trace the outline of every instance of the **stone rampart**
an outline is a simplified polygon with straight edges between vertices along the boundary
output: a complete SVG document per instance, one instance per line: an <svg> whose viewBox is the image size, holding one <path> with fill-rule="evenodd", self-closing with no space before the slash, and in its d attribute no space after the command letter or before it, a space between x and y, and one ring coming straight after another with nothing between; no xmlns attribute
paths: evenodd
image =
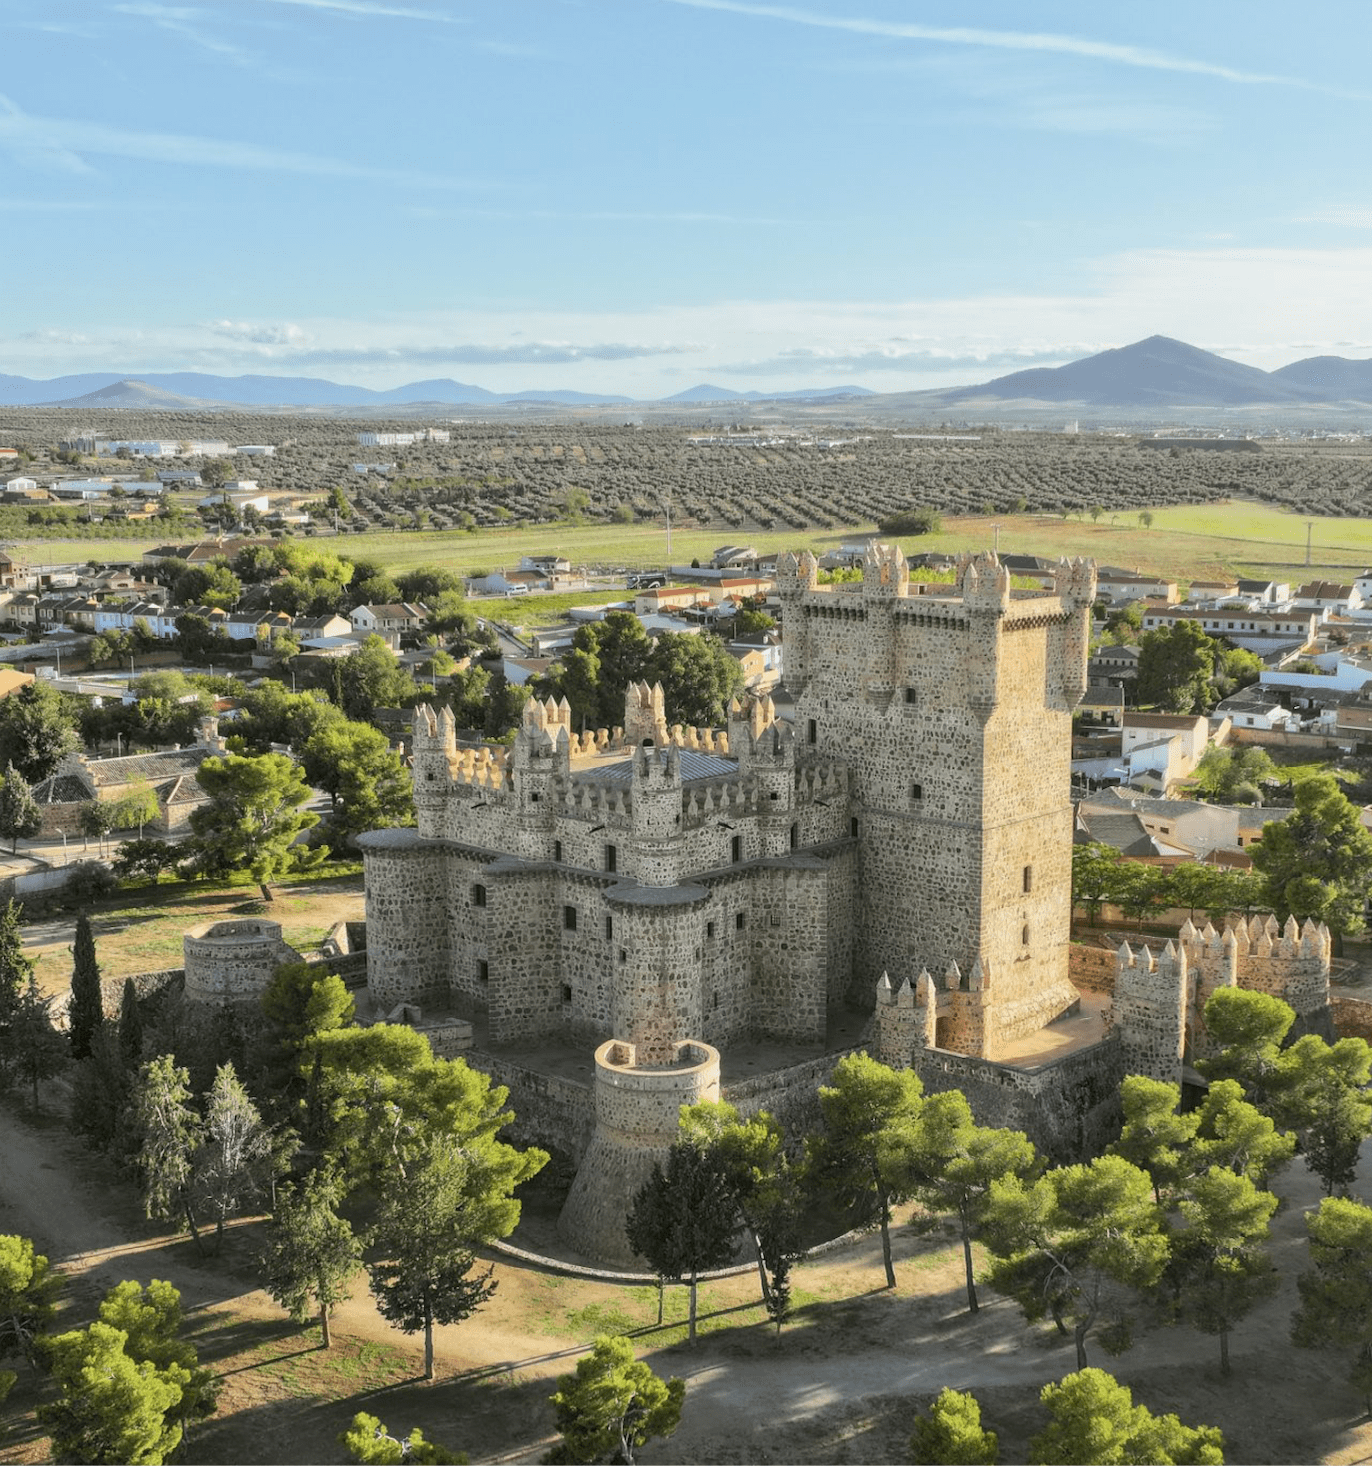
<svg viewBox="0 0 1372 1466"><path fill-rule="evenodd" d="M1334 995L1331 1000L1334 1029L1338 1037L1358 1037L1372 1042L1372 1001L1339 995Z"/></svg>
<svg viewBox="0 0 1372 1466"><path fill-rule="evenodd" d="M979 1124L1022 1130L1054 1164L1075 1163L1100 1152L1117 1135L1120 1122L1119 1085L1124 1073L1119 1042L1112 1037L1032 1069L1012 1068L982 1059L935 1049L920 1050L914 1066L928 1094L957 1089L965 1094Z"/></svg>
<svg viewBox="0 0 1372 1466"><path fill-rule="evenodd" d="M1069 977L1074 986L1081 990L1109 994L1114 992L1116 959L1114 949L1074 942L1069 947Z"/></svg>

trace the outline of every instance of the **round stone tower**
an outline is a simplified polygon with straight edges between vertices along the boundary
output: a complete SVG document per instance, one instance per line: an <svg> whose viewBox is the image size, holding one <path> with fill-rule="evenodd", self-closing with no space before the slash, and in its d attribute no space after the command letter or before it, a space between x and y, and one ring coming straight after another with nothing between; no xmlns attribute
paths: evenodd
<svg viewBox="0 0 1372 1466"><path fill-rule="evenodd" d="M188 930L182 939L186 997L205 1004L257 1002L280 964L301 961L301 954L283 941L281 924L260 918L207 923Z"/></svg>
<svg viewBox="0 0 1372 1466"><path fill-rule="evenodd" d="M680 1106L720 1097L720 1056L718 1050L696 1039L677 1042L671 1062L655 1065L637 1063L635 1044L611 1039L600 1045L595 1054L596 1128L559 1219L558 1228L565 1240L585 1255L615 1265L643 1269L647 1265L629 1249L623 1225L638 1190L649 1180L654 1163L662 1163L677 1137Z"/></svg>

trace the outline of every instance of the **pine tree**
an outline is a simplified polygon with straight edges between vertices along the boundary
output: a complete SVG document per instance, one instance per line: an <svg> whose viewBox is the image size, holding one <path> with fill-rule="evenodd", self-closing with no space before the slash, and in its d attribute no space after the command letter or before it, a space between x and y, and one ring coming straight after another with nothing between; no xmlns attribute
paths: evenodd
<svg viewBox="0 0 1372 1466"><path fill-rule="evenodd" d="M195 1156L203 1141L203 1124L192 1105L187 1070L176 1067L171 1055L162 1055L142 1065L132 1091L133 1128L139 1140L137 1163L141 1178L146 1216L166 1222L183 1217L198 1247L201 1243L194 1215L193 1186Z"/></svg>
<svg viewBox="0 0 1372 1466"><path fill-rule="evenodd" d="M918 1420L911 1439L911 1459L915 1466L993 1466L999 1459L997 1434L982 1428L980 1404L970 1393L944 1388L930 1406L928 1415Z"/></svg>
<svg viewBox="0 0 1372 1466"><path fill-rule="evenodd" d="M685 1381L675 1378L663 1382L645 1362L635 1360L631 1343L625 1338L598 1337L590 1354L580 1359L574 1372L560 1377L557 1392L550 1397L563 1440L545 1458L554 1463L591 1463L609 1459L634 1465L634 1450L654 1437L669 1437L678 1427L685 1394Z"/></svg>
<svg viewBox="0 0 1372 1466"><path fill-rule="evenodd" d="M83 913L77 918L73 951L74 961L69 1014L72 1058L82 1060L88 1057L94 1037L104 1023L102 984L93 935L88 917Z"/></svg>
<svg viewBox="0 0 1372 1466"><path fill-rule="evenodd" d="M692 1141L681 1141L670 1147L666 1167L655 1163L650 1179L638 1192L625 1223L625 1233L632 1249L648 1261L660 1278L689 1282L690 1298L688 1338L693 1344L696 1338L698 1273L726 1265L733 1259L740 1222L728 1175L718 1158Z"/></svg>
<svg viewBox="0 0 1372 1466"><path fill-rule="evenodd" d="M47 1257L37 1253L31 1240L15 1235L0 1235L0 1359L15 1355L34 1362L38 1343L56 1316L56 1298L64 1283L63 1276L52 1269Z"/></svg>
<svg viewBox="0 0 1372 1466"><path fill-rule="evenodd" d="M203 1201L216 1219L215 1251L222 1247L226 1219L269 1189L275 1170L276 1158L272 1136L262 1121L260 1113L234 1072L232 1064L220 1066L207 1098L202 1142L195 1155L193 1185L197 1201Z"/></svg>
<svg viewBox="0 0 1372 1466"><path fill-rule="evenodd" d="M360 1411L353 1419L348 1430L339 1434L339 1441L349 1453L351 1459L366 1466L427 1466L466 1466L468 1459L465 1454L452 1452L440 1444L426 1440L418 1427L403 1439L391 1435L379 1418Z"/></svg>
<svg viewBox="0 0 1372 1466"><path fill-rule="evenodd" d="M347 1221L337 1214L342 1188L336 1178L320 1169L309 1174L299 1189L291 1185L281 1186L261 1261L267 1290L298 1324L306 1321L312 1310L317 1308L324 1349L331 1347L330 1316L332 1308L350 1295L350 1280L360 1264L362 1248Z"/></svg>
<svg viewBox="0 0 1372 1466"><path fill-rule="evenodd" d="M1067 1463L1093 1463L1097 1466L1124 1466L1128 1463L1192 1463L1196 1466L1223 1466L1223 1436L1216 1427L1185 1427L1174 1413L1156 1417L1146 1406L1134 1404L1131 1391L1104 1371L1088 1367L1066 1377L1059 1383L1045 1386L1040 1395L1053 1421L1030 1441L1028 1459L1037 1466L1063 1466Z"/></svg>
<svg viewBox="0 0 1372 1466"><path fill-rule="evenodd" d="M9 1073L31 1086L33 1110L37 1112L40 1081L60 1075L68 1060L68 1043L54 1026L51 1014L52 998L41 993L32 974L12 1018L5 1039L5 1046L9 1051L7 1067Z"/></svg>

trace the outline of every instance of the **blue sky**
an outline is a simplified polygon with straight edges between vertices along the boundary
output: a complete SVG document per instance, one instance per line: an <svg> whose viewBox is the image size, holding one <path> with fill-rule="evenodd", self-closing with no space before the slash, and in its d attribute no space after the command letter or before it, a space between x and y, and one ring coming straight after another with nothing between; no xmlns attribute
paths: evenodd
<svg viewBox="0 0 1372 1466"><path fill-rule="evenodd" d="M1310 354L1372 354L1371 5L1212 0L1132 6L892 0L211 0L5 0L0 15L0 371L40 377L81 370L192 370L320 376L377 387L446 376L500 390L563 387L657 398L703 381L745 390L849 384L896 392L979 380L1027 365L1054 364L1160 332L1267 369Z"/></svg>

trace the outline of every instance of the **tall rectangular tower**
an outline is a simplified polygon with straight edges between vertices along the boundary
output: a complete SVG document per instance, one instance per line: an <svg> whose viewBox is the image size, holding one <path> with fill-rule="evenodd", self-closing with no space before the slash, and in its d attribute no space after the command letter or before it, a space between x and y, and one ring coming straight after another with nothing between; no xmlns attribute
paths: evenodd
<svg viewBox="0 0 1372 1466"><path fill-rule="evenodd" d="M858 847L858 904L854 982L868 992L884 971L897 981L927 969L944 992L950 984L981 996L953 1004L938 1042L995 1059L1005 1045L1062 1013L1077 996L1067 978L1071 888L1070 720L1085 687L1094 565L1063 562L1051 592L1011 592L1008 573L990 553L961 560L956 586L911 584L905 557L893 546L873 545L866 556L861 586L819 587L813 556L783 557L777 575L783 610L785 685L795 699L799 750L844 761L851 771L851 830Z"/></svg>

